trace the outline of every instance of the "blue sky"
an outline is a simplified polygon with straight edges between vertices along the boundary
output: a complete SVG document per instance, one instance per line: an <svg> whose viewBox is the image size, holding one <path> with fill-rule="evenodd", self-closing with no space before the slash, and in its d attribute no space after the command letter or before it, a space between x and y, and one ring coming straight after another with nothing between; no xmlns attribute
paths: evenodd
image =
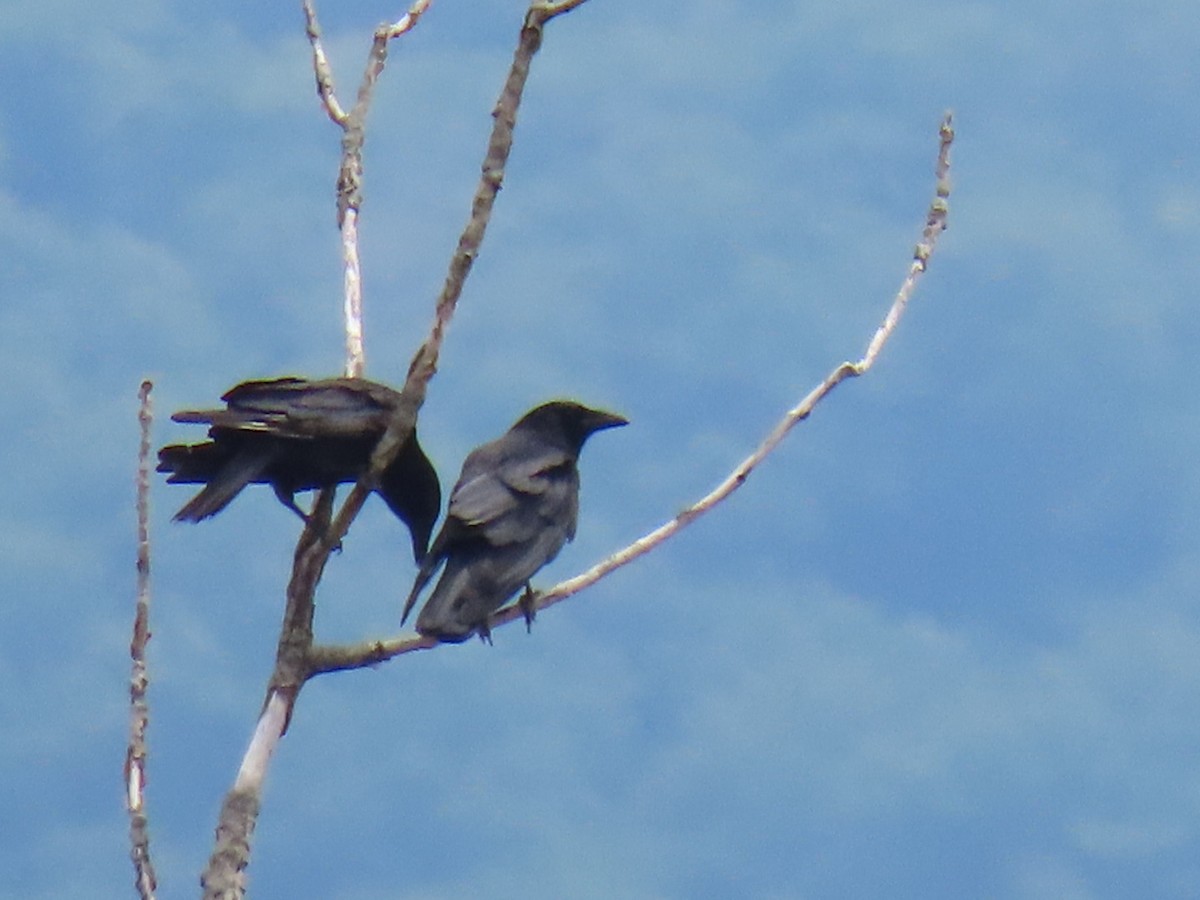
<svg viewBox="0 0 1200 900"><path fill-rule="evenodd" d="M523 105L507 181L421 419L423 440L448 485L466 454L542 399L567 395L629 415L631 427L597 436L584 453L580 534L541 579L568 577L651 528L711 487L837 362L860 353L899 284L931 194L937 123L947 107L957 118L950 228L904 323L870 377L841 387L729 503L654 554L519 630L310 683L273 765L249 877L256 898L1061 898L1192 897L1200 890L1200 585L1196 282L1200 281L1200 35L1194 2L869 2L648 4L597 0L551 25ZM0 14L0 364L6 491L1 507L0 780L5 798L0 898L118 897L131 895L120 778L134 572L132 488L138 381L156 379L156 444L199 435L166 419L246 378L341 370L340 275L332 196L339 137L317 106L298 4L56 2L2 6ZM155 483L150 812L163 898L194 896L222 794L231 782L263 696L297 521L260 488L199 527L168 522L189 491ZM368 375L397 384L425 328L468 204L523 4L438 2L393 53L370 116L363 235ZM329 641L392 634L414 572L399 527L377 500L368 504L318 594L318 634ZM340 94L349 102L374 24L397 10L357 1L321 9Z"/></svg>

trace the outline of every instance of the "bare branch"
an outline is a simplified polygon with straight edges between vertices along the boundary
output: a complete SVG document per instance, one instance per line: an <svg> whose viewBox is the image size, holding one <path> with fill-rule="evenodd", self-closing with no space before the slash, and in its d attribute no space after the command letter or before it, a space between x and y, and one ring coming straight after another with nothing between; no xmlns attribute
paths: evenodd
<svg viewBox="0 0 1200 900"><path fill-rule="evenodd" d="M274 669L260 716L233 787L224 798L217 831L217 843L202 877L206 900L234 900L244 893L244 870L249 864L250 840L261 803L261 792L270 759L279 741L286 732L297 697L309 674L307 659L312 643L315 590L332 549L328 536L334 493L331 488L320 491L296 549Z"/></svg>
<svg viewBox="0 0 1200 900"><path fill-rule="evenodd" d="M434 333L416 354L402 393L402 402L372 456L370 468L349 493L332 522L333 490L322 491L297 546L275 665L263 710L234 787L225 798L217 833L217 844L203 877L206 898L229 900L242 896L251 837L260 805L262 783L270 757L286 729L296 700L305 682L314 675L344 667L313 649L312 624L315 592L332 549L339 545L383 470L389 465L412 432L430 380L436 370L437 352L473 259L481 243L511 145L515 116L531 59L541 42L540 25L524 27L513 67L519 76L510 75L495 112L496 120L484 165L484 178L455 259L470 255L466 265L450 266L453 273L438 302ZM409 30L429 3L419 0L410 10L410 18L376 30L370 58L355 108L339 124L344 128L343 159L338 181L339 215L346 275L347 374L362 374L361 299L356 227L360 196L365 115L373 88L386 60L387 40ZM310 0L304 0L310 36L318 31ZM317 62L318 91L332 93L332 78L323 79Z"/></svg>
<svg viewBox="0 0 1200 900"><path fill-rule="evenodd" d="M341 230L343 262L343 295L346 363L343 371L347 377L362 377L365 369L365 352L362 298L362 280L357 232L358 208L348 208L341 221Z"/></svg>
<svg viewBox="0 0 1200 900"><path fill-rule="evenodd" d="M861 375L871 367L882 348L896 327L920 276L924 273L939 236L947 228L948 200L950 192L949 171L949 154L954 136L952 113L946 112L939 130L939 150L935 172L937 180L935 197L930 206L921 239L916 246L909 272L883 322L873 337L862 359L855 364L854 375Z"/></svg>
<svg viewBox="0 0 1200 900"><path fill-rule="evenodd" d="M391 25L379 26L386 29L386 39L392 39L398 37L415 27L420 17L429 7L431 0L416 0L405 15Z"/></svg>
<svg viewBox="0 0 1200 900"><path fill-rule="evenodd" d="M361 377L365 369L361 266L358 249L357 219L362 202L361 188L363 171L362 152L365 136L365 122L374 88L386 63L389 41L411 30L429 6L432 0L415 0L407 13L396 22L381 24L374 33L372 46L353 109L348 114L341 106L334 89L332 70L322 44L320 27L312 0L303 0L307 34L312 50L314 71L318 95L329 118L343 130L342 159L339 167L337 212L342 241L344 313L346 348L345 374L350 377Z"/></svg>
<svg viewBox="0 0 1200 900"><path fill-rule="evenodd" d="M241 900L245 891L245 871L249 858L250 840L261 804L260 789L242 790L235 788L228 793L223 802L216 834L216 847L201 880L204 900Z"/></svg>
<svg viewBox="0 0 1200 900"><path fill-rule="evenodd" d="M344 304L347 361L344 373L351 377L361 377L365 368L365 355L362 318L361 270L358 249L357 221L362 202L361 188L363 173L362 151L365 140L365 123L374 89L386 63L389 42L413 29L431 0L415 0L407 14L395 23L380 25L375 31L372 46L354 107L341 123L344 129L342 162L338 180L338 218L342 236L344 267Z"/></svg>
<svg viewBox="0 0 1200 900"><path fill-rule="evenodd" d="M244 757L234 784L234 791L260 793L263 785L271 756L284 732L292 710L291 700L281 691L271 691Z"/></svg>
<svg viewBox="0 0 1200 900"><path fill-rule="evenodd" d="M319 645L313 647L310 656L313 675L339 671L344 671L373 666L409 652L432 649L440 644L436 639L409 634L401 637L343 645Z"/></svg>
<svg viewBox="0 0 1200 900"><path fill-rule="evenodd" d="M858 361L841 363L778 422L755 450L709 493L683 510L670 520L587 570L536 595L533 606L538 610L551 606L589 587L611 573L649 552L728 498L800 422L808 417L819 403L843 380L861 375L869 370L897 326L919 278L925 271L941 234L947 226L949 183L949 152L954 136L951 114L947 112L940 127L936 195L930 206L921 241L917 244L909 270L884 319ZM344 670L377 664L402 654L430 648L435 643L429 638L407 636L359 644L313 648L313 656L323 671ZM524 617L524 612L515 604L495 614L488 623L493 629Z"/></svg>
<svg viewBox="0 0 1200 900"><path fill-rule="evenodd" d="M587 0L560 0L560 2L535 2L531 4L529 15L538 17L540 22L544 22L559 15L569 12L583 4Z"/></svg>
<svg viewBox="0 0 1200 900"><path fill-rule="evenodd" d="M243 896L245 889L245 870L249 861L250 841L261 805L261 794L270 759L286 727L294 700L294 694L289 698L279 691L271 691L246 752L233 787L224 798L217 828L215 848L201 879L204 900L234 900Z"/></svg>
<svg viewBox="0 0 1200 900"><path fill-rule="evenodd" d="M306 32L312 49L314 70L318 95L323 107L334 124L344 126L346 114L336 97L331 69L321 41L321 32L311 0L303 0L303 8L306 20Z"/></svg>
<svg viewBox="0 0 1200 900"><path fill-rule="evenodd" d="M511 150L517 114L533 58L542 45L544 22L581 4L585 0L572 0L568 3L550 4L534 2L527 12L507 79L493 111L494 124L482 169L481 178L473 199L471 214L451 261L442 291L437 301L435 319L428 337L413 360L405 390L418 388L423 402L424 388L435 373L446 328L453 315L467 277L479 252L496 198L502 186L507 160Z"/></svg>
<svg viewBox="0 0 1200 900"><path fill-rule="evenodd" d="M127 807L130 818L131 857L135 868L135 884L142 900L152 900L158 884L150 855L148 821L145 811L146 759L147 754L146 735L149 719L147 696L149 682L146 663L146 647L149 639L150 585L149 492L152 413L151 396L153 383L146 379L140 386L138 416L140 432L136 486L137 538L137 589L136 609L130 650L132 661L130 688L130 734L124 771L127 790Z"/></svg>
<svg viewBox="0 0 1200 900"><path fill-rule="evenodd" d="M435 374L446 329L454 315L466 279L482 244L496 197L502 186L505 168L512 146L517 113L532 60L542 43L542 23L565 11L568 7L543 9L536 2L528 12L519 37L510 71L492 114L494 122L483 164L481 178L472 202L471 214L453 255L442 291L436 303L435 318L428 336L413 358L402 393L407 402L397 415L374 452L370 469L351 490L333 523L329 536L333 547L344 537L375 482L408 438L426 396L428 384ZM570 8L584 1L578 0Z"/></svg>
<svg viewBox="0 0 1200 900"><path fill-rule="evenodd" d="M780 443L797 424L808 417L819 403L839 384L848 377L857 377L870 369L897 326L919 278L925 271L940 235L946 228L949 191L949 153L954 135L951 114L947 112L940 127L936 195L930 206L921 242L917 245L909 270L882 323L869 343L866 352L857 362L843 362L781 419L755 450L744 460L711 492L679 513L671 520L579 575L558 584L537 596L535 602L536 609L546 608L590 586L617 569L647 553L723 501L743 484L754 470ZM519 609L509 608L501 614L504 623L523 616Z"/></svg>

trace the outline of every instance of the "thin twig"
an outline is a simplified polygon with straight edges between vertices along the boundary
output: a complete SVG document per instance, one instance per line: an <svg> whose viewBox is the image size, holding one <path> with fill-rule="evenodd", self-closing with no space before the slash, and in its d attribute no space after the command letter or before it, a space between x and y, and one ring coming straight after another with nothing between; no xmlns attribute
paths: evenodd
<svg viewBox="0 0 1200 900"><path fill-rule="evenodd" d="M306 33L312 49L314 70L318 95L327 114L334 124L344 126L346 114L337 99L334 86L332 71L321 40L321 31L311 0L303 0L303 8L306 20Z"/></svg>
<svg viewBox="0 0 1200 900"><path fill-rule="evenodd" d="M479 252L496 198L502 186L506 165L512 146L517 114L533 58L542 45L544 24L552 18L580 5L587 0L571 0L560 4L533 3L527 12L507 79L492 114L494 122L478 186L473 199L470 218L461 236L436 306L435 319L428 338L413 359L405 389L417 378L423 400L424 388L435 373L446 328L453 315L467 277Z"/></svg>
<svg viewBox="0 0 1200 900"><path fill-rule="evenodd" d="M431 0L416 0L410 8L408 12L393 24L381 27L386 29L386 37L390 40L400 36L415 27L420 17L429 7Z"/></svg>
<svg viewBox="0 0 1200 900"><path fill-rule="evenodd" d="M124 771L127 790L127 806L130 818L131 856L135 871L135 885L142 900L153 900L157 884L151 857L147 817L145 809L146 765L147 750L146 735L149 719L147 696L149 681L146 663L146 649L150 634L150 564L151 560L149 530L150 438L152 421L151 382L147 380L140 385L138 417L140 436L136 482L137 547L137 593L135 617L130 648L132 667L130 686L130 734Z"/></svg>
<svg viewBox="0 0 1200 900"><path fill-rule="evenodd" d="M312 0L303 0L306 30L311 45L316 88L323 108L331 120L343 130L342 155L337 182L337 218L342 240L344 315L346 350L345 374L349 377L361 377L365 369L361 263L358 247L358 216L362 203L361 189L363 172L362 153L365 140L365 122L376 83L386 64L389 42L412 30L432 0L415 0L406 14L394 23L384 23L377 27L354 107L347 113L338 101L334 86L332 70L322 44L320 27Z"/></svg>
<svg viewBox="0 0 1200 900"><path fill-rule="evenodd" d="M539 21L543 23L554 17L569 12L581 5L588 0L560 0L560 2L536 2L531 5L530 12L538 17Z"/></svg>
<svg viewBox="0 0 1200 900"><path fill-rule="evenodd" d="M405 15L395 23L380 25L374 33L371 49L353 109L343 120L342 160L338 180L338 221L342 236L344 268L344 311L347 355L345 374L350 377L361 377L365 369L361 266L358 248L358 216L362 205L363 149L366 134L365 123L375 87L386 63L390 41L406 33L414 27L430 4L430 0L415 0Z"/></svg>
<svg viewBox="0 0 1200 900"><path fill-rule="evenodd" d="M946 229L948 212L950 150L954 137L952 115L947 112L940 126L936 194L930 206L920 242L916 245L909 269L882 322L859 361L841 363L778 422L756 449L710 492L683 510L670 520L580 574L537 594L533 603L539 611L581 591L652 550L725 500L742 485L765 458L770 455L794 427L809 416L818 404L843 380L865 374L873 365L882 349L895 330L921 275L925 272L940 235ZM348 645L332 645L313 648L312 657L322 671L339 671L374 665L405 653L432 648L437 643L431 638L407 635L400 637ZM524 620L525 612L514 604L495 614L488 622L493 629L519 619Z"/></svg>
<svg viewBox="0 0 1200 900"><path fill-rule="evenodd" d="M954 135L951 113L947 112L939 129L939 149L936 170L937 181L935 198L930 205L921 241L917 244L909 270L888 311L861 358L855 362L843 362L832 370L825 380L786 413L755 450L709 493L679 513L671 520L579 575L559 583L536 597L535 605L540 611L590 586L617 569L647 553L723 501L742 485L757 467L782 441L795 426L808 417L819 403L844 379L865 374L874 364L883 347L894 332L921 275L925 272L940 235L947 226L949 183L949 153ZM504 624L524 616L518 608L503 611Z"/></svg>

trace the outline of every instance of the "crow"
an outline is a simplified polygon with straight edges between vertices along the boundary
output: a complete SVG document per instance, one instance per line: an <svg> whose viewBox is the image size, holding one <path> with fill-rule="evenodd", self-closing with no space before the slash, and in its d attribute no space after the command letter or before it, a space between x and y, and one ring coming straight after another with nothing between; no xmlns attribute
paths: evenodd
<svg viewBox="0 0 1200 900"><path fill-rule="evenodd" d="M356 481L367 468L373 451L400 403L401 394L390 387L360 378L309 379L288 377L240 383L222 396L226 409L182 411L172 416L173 421L209 424L208 442L170 445L160 449L158 471L171 473L168 483L206 484L204 488L178 511L173 520L198 522L223 510L248 483L270 483L280 501L307 521L307 515L295 504L294 493ZM376 491L410 530L414 559L423 560L442 501L438 476L419 444L415 430L392 463L382 474Z"/></svg>
<svg viewBox="0 0 1200 900"><path fill-rule="evenodd" d="M584 442L596 431L628 424L625 418L568 401L553 401L527 412L505 435L470 452L463 465L462 472L451 494L446 518L420 568L402 613L402 624L423 589L443 562L445 570L417 619L416 631L444 642L460 643L476 632L490 644L489 617L524 587L523 602L533 594L528 581L574 537L578 511L579 475L576 463ZM527 623L532 617L532 609L526 609Z"/></svg>

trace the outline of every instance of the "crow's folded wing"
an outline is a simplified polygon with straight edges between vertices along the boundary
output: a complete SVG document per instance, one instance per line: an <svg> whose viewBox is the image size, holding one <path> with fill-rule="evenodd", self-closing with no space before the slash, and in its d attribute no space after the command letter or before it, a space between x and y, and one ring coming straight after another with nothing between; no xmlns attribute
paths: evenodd
<svg viewBox="0 0 1200 900"><path fill-rule="evenodd" d="M208 424L215 430L270 433L282 437L302 439L313 438L347 438L378 437L386 427L389 414L398 406L400 394L390 388L364 379L342 378L313 381L292 377L244 382L229 390L221 399L227 404L226 409L181 411L172 417L175 421Z"/></svg>
<svg viewBox="0 0 1200 900"><path fill-rule="evenodd" d="M578 475L573 455L559 449L546 447L535 448L525 447L517 454L495 454L495 445L488 445L467 459L462 476L452 492L448 515L468 532L481 536L491 545L502 545L533 540L544 529L562 529L565 534L573 536L577 514Z"/></svg>

